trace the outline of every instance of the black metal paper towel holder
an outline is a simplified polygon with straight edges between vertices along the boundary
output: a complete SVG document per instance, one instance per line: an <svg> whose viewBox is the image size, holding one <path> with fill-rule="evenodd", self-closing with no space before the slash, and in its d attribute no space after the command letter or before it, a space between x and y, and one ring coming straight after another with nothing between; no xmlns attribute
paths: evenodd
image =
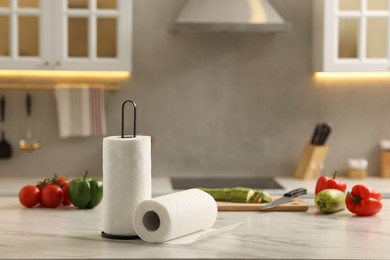
<svg viewBox="0 0 390 260"><path fill-rule="evenodd" d="M133 138L136 137L136 111L137 111L135 102L134 102L130 100L126 100L122 105L122 109L121 126L121 138L126 138L124 134L124 111L126 103L130 103L132 104L134 109L133 124L133 136L129 136L129 138ZM104 238L110 239L125 240L139 239L139 236L135 235L117 235L105 233L104 231L101 231L101 236Z"/></svg>
<svg viewBox="0 0 390 260"><path fill-rule="evenodd" d="M132 104L134 109L133 124L133 136L128 136L131 138L137 137L136 136L136 121L137 107L135 103L131 100L126 100L122 105L122 109L121 126L121 138L125 138L124 131L124 111L126 103L130 103Z"/></svg>

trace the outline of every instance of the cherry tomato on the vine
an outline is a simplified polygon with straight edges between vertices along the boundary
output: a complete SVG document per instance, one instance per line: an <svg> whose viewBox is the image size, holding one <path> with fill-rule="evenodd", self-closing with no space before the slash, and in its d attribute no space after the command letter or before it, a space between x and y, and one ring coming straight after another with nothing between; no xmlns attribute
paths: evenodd
<svg viewBox="0 0 390 260"><path fill-rule="evenodd" d="M55 184L59 185L62 189L64 194L64 198L63 199L62 204L66 206L71 205L71 201L69 197L68 187L70 182L67 178L63 176L59 176L57 177L55 176L54 180L59 180Z"/></svg>
<svg viewBox="0 0 390 260"><path fill-rule="evenodd" d="M57 185L55 185L51 184L44 187L41 192L41 202L42 206L47 207L53 208L59 206L63 200L64 196L64 192L63 192L62 188Z"/></svg>
<svg viewBox="0 0 390 260"><path fill-rule="evenodd" d="M65 177L64 176L60 176L56 178L58 179L58 180L61 185L64 185L69 184L69 180Z"/></svg>
<svg viewBox="0 0 390 260"><path fill-rule="evenodd" d="M33 207L39 203L40 202L41 192L39 188L34 185L26 185L20 190L19 195L19 199L20 203L26 207Z"/></svg>
<svg viewBox="0 0 390 260"><path fill-rule="evenodd" d="M68 186L69 188L69 182L65 184L62 188L64 196L63 201L62 199L62 204L66 206L71 205L71 199L70 201Z"/></svg>

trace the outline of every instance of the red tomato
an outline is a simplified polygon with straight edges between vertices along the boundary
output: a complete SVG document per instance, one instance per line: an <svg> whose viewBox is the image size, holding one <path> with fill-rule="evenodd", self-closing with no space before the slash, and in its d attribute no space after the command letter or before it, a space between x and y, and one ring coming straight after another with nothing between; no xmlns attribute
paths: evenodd
<svg viewBox="0 0 390 260"><path fill-rule="evenodd" d="M59 175L58 180L61 185L64 185L69 184L69 180L65 177L64 176L60 176Z"/></svg>
<svg viewBox="0 0 390 260"><path fill-rule="evenodd" d="M33 207L39 203L40 199L41 192L40 191L35 185L26 185L20 190L19 195L19 199L20 203L26 207Z"/></svg>
<svg viewBox="0 0 390 260"><path fill-rule="evenodd" d="M53 179L54 181L57 180L57 182L53 183L61 187L63 191L64 195L64 197L62 203L62 204L67 206L72 204L71 203L69 196L68 187L70 182L69 181L66 177L62 176L58 176L60 177L56 177Z"/></svg>
<svg viewBox="0 0 390 260"><path fill-rule="evenodd" d="M60 205L63 200L64 195L63 191L59 186L55 185L47 185L42 189L41 196L41 204L45 207L54 208Z"/></svg>
<svg viewBox="0 0 390 260"><path fill-rule="evenodd" d="M68 185L69 187L69 182L65 184L62 188L64 196L62 203L62 204L67 206L70 205L71 205L71 201L69 196Z"/></svg>

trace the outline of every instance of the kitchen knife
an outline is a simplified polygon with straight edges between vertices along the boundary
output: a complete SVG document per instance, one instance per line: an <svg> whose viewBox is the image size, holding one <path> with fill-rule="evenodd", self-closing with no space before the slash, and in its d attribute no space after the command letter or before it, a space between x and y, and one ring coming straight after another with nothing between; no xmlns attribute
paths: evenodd
<svg viewBox="0 0 390 260"><path fill-rule="evenodd" d="M330 126L326 124L324 124L321 133L318 145L324 145L327 139L330 134L331 130Z"/></svg>
<svg viewBox="0 0 390 260"><path fill-rule="evenodd" d="M287 203L291 201L298 196L307 194L307 190L304 188L298 188L284 194L283 197L277 199L267 204L260 209L269 209L283 204Z"/></svg>
<svg viewBox="0 0 390 260"><path fill-rule="evenodd" d="M316 124L311 140L311 144L316 145L318 141L319 132L320 130L321 124Z"/></svg>

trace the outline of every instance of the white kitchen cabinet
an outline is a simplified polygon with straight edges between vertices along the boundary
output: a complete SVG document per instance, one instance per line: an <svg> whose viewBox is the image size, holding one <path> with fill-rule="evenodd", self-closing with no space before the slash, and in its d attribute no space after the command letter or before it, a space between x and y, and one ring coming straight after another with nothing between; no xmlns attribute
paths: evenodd
<svg viewBox="0 0 390 260"><path fill-rule="evenodd" d="M314 70L317 72L339 72L390 71L390 18L390 0L314 0L313 5L313 56Z"/></svg>
<svg viewBox="0 0 390 260"><path fill-rule="evenodd" d="M132 0L124 0L0 0L0 69L43 70L79 70L92 71L96 70L115 71L131 71Z"/></svg>
<svg viewBox="0 0 390 260"><path fill-rule="evenodd" d="M0 69L43 69L48 67L51 53L49 49L51 48L50 11L50 1L30 1L0 0Z"/></svg>

